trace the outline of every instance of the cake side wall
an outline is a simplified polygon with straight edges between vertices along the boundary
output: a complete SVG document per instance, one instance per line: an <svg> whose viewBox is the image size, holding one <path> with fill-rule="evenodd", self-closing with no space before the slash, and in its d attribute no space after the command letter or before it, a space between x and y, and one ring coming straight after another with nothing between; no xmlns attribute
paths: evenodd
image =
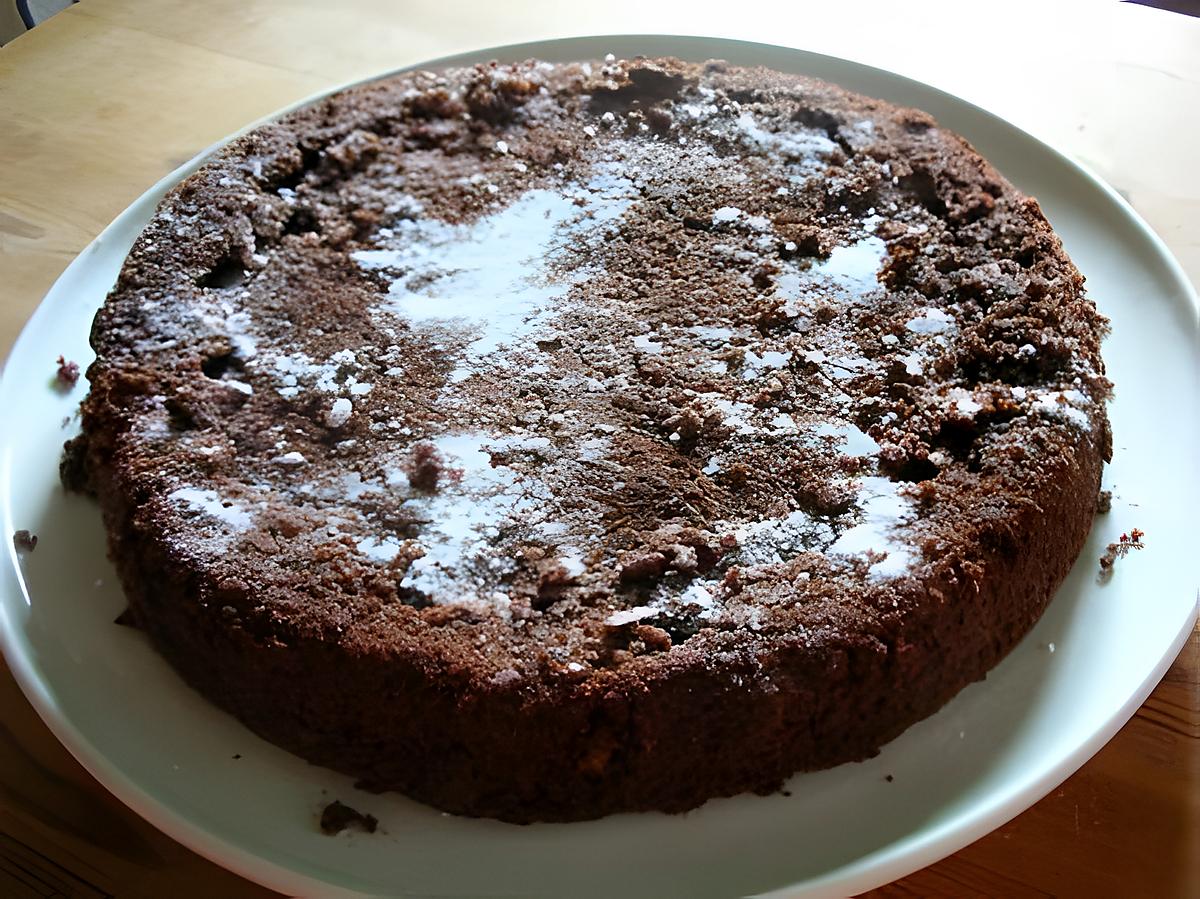
<svg viewBox="0 0 1200 899"><path fill-rule="evenodd" d="M986 674L1031 628L1070 568L1087 535L1099 486L1101 449L1088 439L1063 456L1049 494L1006 526L1005 545L941 565L935 579L905 585L916 610L816 644L787 638L712 666L708 653L685 644L649 663L601 677L591 690L551 684L532 692L481 689L465 672L448 670L444 660L337 644L281 631L264 639L221 617L217 587L179 561L133 504L100 445L93 445L91 472L109 529L111 553L126 589L134 619L188 683L265 738L309 760L358 777L372 790L396 790L450 812L518 822L576 820L633 810L684 811L713 797L776 790L790 774L862 759Z"/></svg>

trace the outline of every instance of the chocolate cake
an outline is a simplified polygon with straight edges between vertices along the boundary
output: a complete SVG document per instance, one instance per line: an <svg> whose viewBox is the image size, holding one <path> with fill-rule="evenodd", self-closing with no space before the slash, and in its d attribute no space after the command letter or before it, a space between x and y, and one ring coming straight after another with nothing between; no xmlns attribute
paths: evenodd
<svg viewBox="0 0 1200 899"><path fill-rule="evenodd" d="M98 497L133 619L189 683L264 737L312 761L455 813L523 822L577 820L628 810L685 811L715 796L776 790L791 773L862 759L984 675L1032 627L1083 546L1110 446L1099 316L1039 207L930 116L798 76L722 64L643 60L414 71L337 94L237 139L164 198L95 321L81 436L67 446L63 477Z"/></svg>

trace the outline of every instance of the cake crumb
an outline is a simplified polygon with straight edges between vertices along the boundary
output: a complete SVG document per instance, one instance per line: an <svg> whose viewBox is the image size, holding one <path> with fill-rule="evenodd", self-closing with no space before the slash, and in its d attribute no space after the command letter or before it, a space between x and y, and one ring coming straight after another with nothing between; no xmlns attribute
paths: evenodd
<svg viewBox="0 0 1200 899"><path fill-rule="evenodd" d="M22 529L16 531L13 536L13 541L15 549L20 553L31 552L35 549L38 541L37 535L31 534L30 530Z"/></svg>
<svg viewBox="0 0 1200 899"><path fill-rule="evenodd" d="M886 775L885 776L885 781L890 783L894 781L894 777L892 774L888 774Z"/></svg>
<svg viewBox="0 0 1200 899"><path fill-rule="evenodd" d="M1104 490L1099 493L1096 509L1096 514L1101 515L1108 514L1111 510L1113 494L1111 490Z"/></svg>
<svg viewBox="0 0 1200 899"><path fill-rule="evenodd" d="M127 607L113 619L113 623L117 625L131 628L138 629L138 625L131 609Z"/></svg>
<svg viewBox="0 0 1200 899"><path fill-rule="evenodd" d="M443 478L451 482L460 482L464 474L463 469L446 466L441 456L434 445L426 442L417 444L413 449L411 461L405 470L410 486L417 490L431 493L437 491L440 482Z"/></svg>
<svg viewBox="0 0 1200 899"><path fill-rule="evenodd" d="M372 815L362 813L351 807L336 800L326 806L322 812L320 820L320 827L322 832L327 835L335 835L349 828L358 828L367 833L375 833L379 821Z"/></svg>
<svg viewBox="0 0 1200 899"><path fill-rule="evenodd" d="M1140 550L1145 547L1144 532L1138 528L1134 528L1128 533L1122 533L1118 541L1108 544L1104 553L1099 560L1101 572L1101 578L1106 580L1110 576L1116 560L1125 557L1133 550Z"/></svg>
<svg viewBox="0 0 1200 899"><path fill-rule="evenodd" d="M63 355L59 355L57 359L57 367L55 383L60 390L66 391L71 389L78 381L80 374L80 370L78 364L73 361L66 360Z"/></svg>

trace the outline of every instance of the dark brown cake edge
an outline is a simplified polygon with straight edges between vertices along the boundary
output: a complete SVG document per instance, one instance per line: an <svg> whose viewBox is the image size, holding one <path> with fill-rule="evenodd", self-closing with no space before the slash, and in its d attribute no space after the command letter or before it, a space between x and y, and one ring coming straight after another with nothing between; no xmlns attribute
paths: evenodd
<svg viewBox="0 0 1200 899"><path fill-rule="evenodd" d="M925 595L914 612L877 623L872 633L783 642L767 657L744 655L717 668L684 647L675 663L647 680L626 680L600 691L522 693L514 690L482 693L460 672L429 669L427 660L380 652L352 654L309 635L262 640L209 612L222 585L207 583L179 559L167 557L107 466L90 468L111 535L110 548L137 622L192 686L265 738L315 763L359 777L368 789L395 790L450 812L516 822L584 820L626 810L686 811L716 796L773 792L791 774L871 757L887 742L936 710L998 663L1031 629L1075 561L1089 531L1100 482L1102 448L1090 436L1060 461L1052 492L967 563L943 567L935 581L907 581L904 589ZM761 670L779 688L773 692L738 686Z"/></svg>

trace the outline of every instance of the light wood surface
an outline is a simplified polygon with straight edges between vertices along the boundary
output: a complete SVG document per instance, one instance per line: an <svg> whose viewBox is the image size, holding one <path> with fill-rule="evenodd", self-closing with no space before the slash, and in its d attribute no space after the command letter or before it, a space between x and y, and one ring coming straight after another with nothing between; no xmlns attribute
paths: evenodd
<svg viewBox="0 0 1200 899"><path fill-rule="evenodd" d="M520 4L420 2L234 0L212 2L85 0L0 50L0 353L5 353L46 290L76 253L145 188L205 146L258 117L331 85L424 59L479 47L568 35L631 32L699 33L787 44L856 59L924 80L985 106L1078 157L1121 190L1171 247L1195 284L1200 277L1200 21L1126 4L1015 2L978 9L962 3L852 3L775 6L743 0L736 8L689 3ZM955 855L878 891L883 896L1200 896L1200 630L1147 702L1115 739L1068 781L1023 815ZM270 894L191 853L134 816L86 775L41 723L7 672L0 667L0 896L265 896Z"/></svg>

